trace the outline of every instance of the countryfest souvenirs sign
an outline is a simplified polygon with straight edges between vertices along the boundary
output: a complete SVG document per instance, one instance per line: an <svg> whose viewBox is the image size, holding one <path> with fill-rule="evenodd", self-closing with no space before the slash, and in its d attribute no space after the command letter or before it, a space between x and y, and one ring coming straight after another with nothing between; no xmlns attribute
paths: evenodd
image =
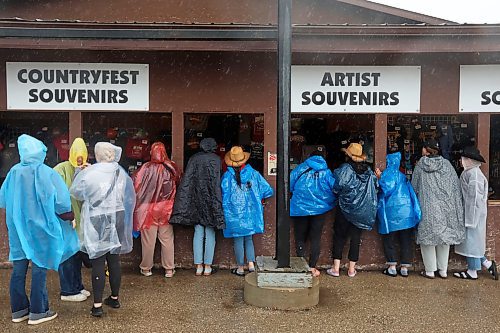
<svg viewBox="0 0 500 333"><path fill-rule="evenodd" d="M30 62L6 62L7 88L7 108L14 110L116 110L145 111L149 110L149 65L145 64L91 63L52 63Z"/></svg>
<svg viewBox="0 0 500 333"><path fill-rule="evenodd" d="M459 105L459 112L500 112L500 65L460 65L460 82Z"/></svg>
<svg viewBox="0 0 500 333"><path fill-rule="evenodd" d="M418 113L420 109L420 93L421 71L420 66L315 66L298 65L292 66L291 75L291 111L295 113Z"/></svg>

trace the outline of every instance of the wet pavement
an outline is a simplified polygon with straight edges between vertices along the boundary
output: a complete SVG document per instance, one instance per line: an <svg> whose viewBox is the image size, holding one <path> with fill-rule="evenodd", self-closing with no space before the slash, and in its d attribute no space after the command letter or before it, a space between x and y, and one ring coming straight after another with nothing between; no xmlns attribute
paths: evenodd
<svg viewBox="0 0 500 333"><path fill-rule="evenodd" d="M290 312L256 308L245 304L243 300L243 279L223 270L210 277L195 277L193 270L178 270L173 279L165 279L158 270L152 277L144 277L133 271L126 271L122 280L121 300L122 308L116 310L105 307L105 318L92 318L89 313L92 303L90 299L81 303L60 302L58 295L59 288L57 274L51 271L48 276L48 284L51 308L60 314L54 321L30 327L26 322L17 324L11 323L8 290L10 270L0 268L0 332L198 332L431 332L500 332L500 281L494 281L485 273L476 281L459 280L450 276L447 280L437 279L431 280L423 278L414 273L407 279L401 277L393 278L385 276L379 272L359 272L355 278L347 277L345 271L339 279L327 276L323 270L321 277L320 304L311 310ZM84 270L87 289L90 289L88 270ZM105 297L109 294L109 286L106 286Z"/></svg>

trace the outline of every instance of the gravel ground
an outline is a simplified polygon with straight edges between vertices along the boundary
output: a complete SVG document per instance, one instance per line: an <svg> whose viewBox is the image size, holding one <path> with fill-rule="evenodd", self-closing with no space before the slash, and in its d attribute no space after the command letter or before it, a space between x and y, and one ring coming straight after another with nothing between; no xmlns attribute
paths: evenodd
<svg viewBox="0 0 500 333"><path fill-rule="evenodd" d="M116 310L105 307L105 318L92 318L89 313L92 303L90 299L81 303L60 302L58 295L59 288L57 275L54 271L47 274L51 308L59 313L59 317L54 321L31 327L24 323L15 324L11 322L8 289L9 269L0 269L0 332L184 332L303 332L308 330L318 332L438 332L500 332L500 283L483 274L478 281L467 281L454 278L429 280L418 276L415 272L408 278L390 278L378 272L359 272L355 278L347 278L345 271L340 278L333 278L322 272L320 284L320 305L306 311L279 311L248 306L243 301L243 278L232 275L226 270L220 271L210 277L195 277L192 270L178 270L174 278L166 280L158 270L152 277L143 277L135 271L127 271L123 274L121 296L122 308ZM89 270L84 270L84 280L89 290Z"/></svg>

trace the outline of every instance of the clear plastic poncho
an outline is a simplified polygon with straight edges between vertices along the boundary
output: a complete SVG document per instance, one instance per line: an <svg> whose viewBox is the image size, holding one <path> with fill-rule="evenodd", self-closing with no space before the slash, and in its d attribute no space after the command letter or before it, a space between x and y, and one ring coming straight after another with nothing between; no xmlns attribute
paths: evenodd
<svg viewBox="0 0 500 333"><path fill-rule="evenodd" d="M72 228L70 222L59 219L58 214L63 214L71 211L71 204L68 189L59 174L47 165L43 164L46 154L47 148L42 142L28 135L21 135L18 139L18 146L21 162L12 167L0 191L0 207L6 209L6 221L8 230L10 251L9 256L10 261L28 259L40 267L57 270L59 265L78 251L79 245L76 231Z"/></svg>
<svg viewBox="0 0 500 333"><path fill-rule="evenodd" d="M113 254L124 254L132 251L132 236L133 212L135 204L135 194L132 180L128 175L118 164L122 152L121 148L106 142L98 142L95 147L95 153L98 163L90 166L78 173L70 189L71 195L78 200L83 201L79 234L81 245L81 251L86 252L91 260L102 256L109 252Z"/></svg>
<svg viewBox="0 0 500 333"><path fill-rule="evenodd" d="M153 225L159 226L168 224L173 208L177 186L180 180L180 172L175 163L168 158L165 147L162 142L156 142L152 145L151 152L151 161L144 164L134 176L134 186L136 194L136 207L134 213L134 230L139 231L144 229L148 229Z"/></svg>

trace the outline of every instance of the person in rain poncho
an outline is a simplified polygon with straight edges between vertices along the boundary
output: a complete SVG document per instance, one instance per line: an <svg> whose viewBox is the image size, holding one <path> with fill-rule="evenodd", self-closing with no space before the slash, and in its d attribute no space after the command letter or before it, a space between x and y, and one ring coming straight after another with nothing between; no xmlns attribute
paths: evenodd
<svg viewBox="0 0 500 333"><path fill-rule="evenodd" d="M103 303L117 309L120 305L118 299L121 280L120 263L119 255L131 252L132 246L133 213L135 205L135 194L132 180L118 164L122 149L107 142L98 142L95 146L94 152L97 163L90 166L78 173L70 189L71 194L74 198L83 202L80 225L79 235L81 243L81 250L89 255L92 266L92 283L94 298L94 304L91 310L92 315L98 317L103 316L102 303L102 298L105 282L105 265L107 261L111 290L111 294Z"/></svg>
<svg viewBox="0 0 500 333"><path fill-rule="evenodd" d="M321 272L315 267L320 254L321 240L321 236L324 223L327 218L326 213L332 210L335 204L335 196L333 192L333 188L335 180L324 158L326 154L321 146L316 151L312 152L309 158L295 168L290 175L290 187L292 195L290 205L290 216L292 216L294 221L294 230L297 256L304 257L305 243L309 235L311 247L309 262L309 266L313 276L319 276Z"/></svg>
<svg viewBox="0 0 500 333"><path fill-rule="evenodd" d="M455 246L455 253L465 256L467 261L467 271L452 274L458 278L474 280L478 278L477 271L481 271L481 264L488 270L495 280L498 280L498 274L495 261L490 261L485 257L486 243L487 203L488 193L488 181L480 169L480 164L486 162L476 147L471 146L465 148L461 155L461 160L464 170L460 177L460 183L464 202L465 218L466 236L464 242Z"/></svg>
<svg viewBox="0 0 500 333"><path fill-rule="evenodd" d="M214 272L212 266L216 241L216 230L224 229L225 225L222 207L221 176L221 160L215 153L218 143L212 138L204 138L200 143L201 151L192 156L189 160L183 177L177 192L170 224L194 226L193 249L197 277L202 275L209 276Z"/></svg>
<svg viewBox="0 0 500 333"><path fill-rule="evenodd" d="M5 208L10 250L9 259L13 264L13 268L10 285L10 296L12 315L12 321L16 323L28 320L28 324L38 324L55 318L58 314L49 309L46 281L46 269L58 270L60 264L78 252L79 246L77 235L71 224L74 216L71 210L71 203L68 189L59 175L52 169L43 163L47 150L46 146L40 141L28 135L21 135L18 139L18 145L20 160L9 172L0 190L0 208ZM29 260L32 264L31 295L29 300L26 295L25 286Z"/></svg>
<svg viewBox="0 0 500 333"><path fill-rule="evenodd" d="M348 148L343 150L349 159L332 173L335 179L334 193L338 198L339 203L336 212L334 224L333 249L333 267L327 270L327 274L338 278L340 271L340 264L342 257L343 248L347 238L350 238L350 246L348 256L349 261L348 276L353 278L356 274L355 266L359 258L359 251L362 230L371 230L375 220L377 205L377 178L369 166L365 163L366 157L363 153L363 148L361 144L357 143L351 143Z"/></svg>
<svg viewBox="0 0 500 333"><path fill-rule="evenodd" d="M399 171L401 160L401 152L396 152L386 156L387 165L386 169L382 172L377 168L375 172L379 180L380 189L378 202L379 206L377 214L378 216L378 232L383 235L383 245L388 267L382 273L392 277L397 277L397 272L396 267L398 260L395 247L395 243L399 240L400 260L400 275L404 277L408 277L408 267L411 267L412 257L412 237L415 226L419 223L421 216L421 212L419 203L415 193L410 183L404 174Z"/></svg>
<svg viewBox="0 0 500 333"><path fill-rule="evenodd" d="M171 215L178 182L180 178L180 172L175 163L168 158L165 147L162 142L156 142L152 145L151 152L151 161L144 164L134 176L134 186L136 194L136 207L134 213L134 230L141 232L142 256L142 260L140 265L141 273L146 276L152 275L153 260L156 241L157 237L161 244L161 257L162 265L165 270L165 277L169 278L173 276L174 272L174 233L173 226L168 223Z"/></svg>
<svg viewBox="0 0 500 333"><path fill-rule="evenodd" d="M79 252L61 264L58 271L59 275L61 291L60 293L62 301L85 301L90 294L90 292L84 289L81 271L83 253ZM60 163L54 167L55 171L60 174L68 189L71 187L76 173L88 166L87 159L88 155L85 143L82 138L76 138L71 146L69 154L69 160ZM81 202L71 197L71 205L75 218L76 230L79 230L80 220Z"/></svg>
<svg viewBox="0 0 500 333"><path fill-rule="evenodd" d="M424 143L422 150L422 157L417 163L413 173L412 184L421 205L422 219L418 226L416 243L420 245L425 271L420 274L427 278L434 278L436 270L440 278L447 278L447 271L450 245L460 244L465 238L465 230L463 206L458 177L450 162L439 155L439 145L436 140L431 139Z"/></svg>
<svg viewBox="0 0 500 333"><path fill-rule="evenodd" d="M245 254L247 259L249 271L254 271L255 252L252 235L264 232L263 206L262 201L267 198L273 196L273 190L264 177L250 166L245 164L250 157L250 153L243 151L242 147L238 146L234 146L225 156L225 162L229 169L224 173L221 184L222 191L223 205L226 227L223 231L225 238L234 238L234 250L238 268L232 269L230 272L239 276L244 276Z"/></svg>

